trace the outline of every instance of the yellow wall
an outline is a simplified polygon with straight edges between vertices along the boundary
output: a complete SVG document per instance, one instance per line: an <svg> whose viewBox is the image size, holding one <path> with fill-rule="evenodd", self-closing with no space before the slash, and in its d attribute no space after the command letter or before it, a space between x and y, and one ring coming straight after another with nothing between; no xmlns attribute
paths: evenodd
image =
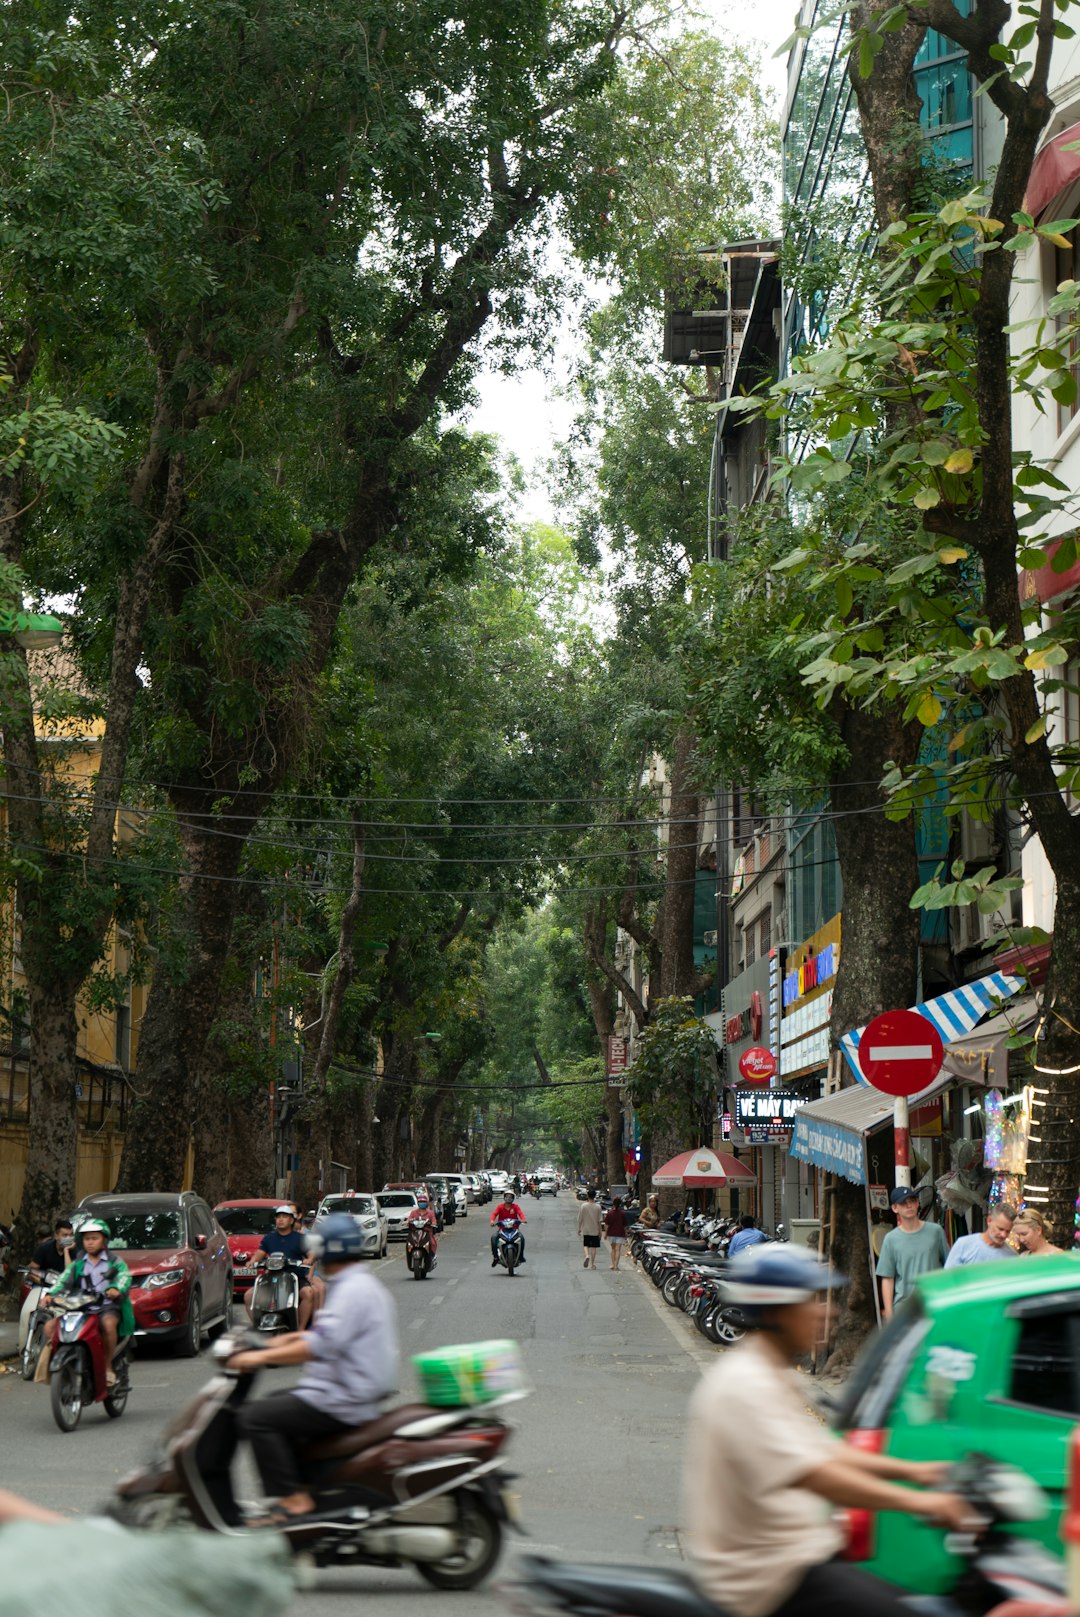
<svg viewBox="0 0 1080 1617"><path fill-rule="evenodd" d="M94 1135L80 1134L78 1150L76 1189L76 1202L88 1194L112 1190L118 1172L122 1147L122 1136L116 1133ZM0 1221L7 1222L13 1218L21 1200L28 1146L28 1132L23 1127L0 1127ZM56 1209L57 1214L71 1209Z"/></svg>

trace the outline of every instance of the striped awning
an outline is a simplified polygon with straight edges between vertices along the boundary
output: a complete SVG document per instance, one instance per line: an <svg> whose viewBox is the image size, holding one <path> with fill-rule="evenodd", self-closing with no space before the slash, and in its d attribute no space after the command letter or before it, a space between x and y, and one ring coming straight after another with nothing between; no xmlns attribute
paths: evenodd
<svg viewBox="0 0 1080 1617"><path fill-rule="evenodd" d="M969 1034L985 1016L1018 993L1026 985L1022 978L997 971L974 982L966 984L912 1008L931 1022L939 1032L945 1045ZM845 1058L860 1083L868 1083L858 1062L858 1050L865 1025L843 1036L840 1041Z"/></svg>

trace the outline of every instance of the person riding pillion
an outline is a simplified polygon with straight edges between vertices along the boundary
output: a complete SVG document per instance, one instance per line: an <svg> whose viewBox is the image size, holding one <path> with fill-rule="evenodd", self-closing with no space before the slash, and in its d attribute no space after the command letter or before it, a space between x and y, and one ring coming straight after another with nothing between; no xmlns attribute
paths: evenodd
<svg viewBox="0 0 1080 1617"><path fill-rule="evenodd" d="M106 1358L106 1384L111 1387L117 1379L111 1365L121 1339L134 1335L135 1319L129 1295L132 1283L130 1271L124 1261L108 1252L111 1231L107 1223L92 1219L81 1225L78 1237L82 1249L67 1266L46 1295L50 1298L93 1297L101 1302L100 1323ZM59 1322L54 1318L46 1326L46 1342L51 1349Z"/></svg>
<svg viewBox="0 0 1080 1617"><path fill-rule="evenodd" d="M520 1228L527 1222L523 1211L515 1199L513 1190L508 1186L504 1193L502 1202L495 1205L490 1221L493 1227L491 1237L492 1267L497 1267L499 1262L498 1253L499 1231L495 1226L501 1221L517 1223L520 1246L520 1264L525 1262L525 1240Z"/></svg>

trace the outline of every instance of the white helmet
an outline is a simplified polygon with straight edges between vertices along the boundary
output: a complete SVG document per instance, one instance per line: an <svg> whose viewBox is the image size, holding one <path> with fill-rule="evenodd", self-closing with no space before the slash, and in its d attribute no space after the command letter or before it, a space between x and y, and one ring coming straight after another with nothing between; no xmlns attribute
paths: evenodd
<svg viewBox="0 0 1080 1617"><path fill-rule="evenodd" d="M809 1300L825 1289L830 1289L846 1283L846 1276L829 1268L807 1249L779 1243L758 1243L736 1254L729 1264L721 1284L725 1301L745 1309L790 1305Z"/></svg>

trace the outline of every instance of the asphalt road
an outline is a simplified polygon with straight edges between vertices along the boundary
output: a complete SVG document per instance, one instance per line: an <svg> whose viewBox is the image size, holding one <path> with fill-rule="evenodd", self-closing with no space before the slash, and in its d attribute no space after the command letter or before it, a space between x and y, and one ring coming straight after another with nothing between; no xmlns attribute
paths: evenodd
<svg viewBox="0 0 1080 1617"><path fill-rule="evenodd" d="M416 1395L409 1355L445 1344L508 1336L520 1343L533 1391L514 1411L516 1429L506 1462L518 1474L526 1538L513 1537L495 1579L512 1574L516 1547L593 1561L678 1563L679 1466L686 1405L704 1357L703 1344L631 1268L611 1274L605 1247L596 1271L583 1272L572 1195L527 1203L528 1263L514 1279L490 1267L487 1208L475 1208L440 1240L438 1269L424 1284L415 1283L405 1267L400 1243L376 1269L397 1302L403 1359L402 1396ZM155 1434L210 1372L204 1360L182 1361L148 1348L137 1355L127 1412L113 1423L99 1407L87 1411L77 1432L64 1436L53 1424L46 1389L25 1384L15 1375L0 1376L0 1474L5 1485L60 1511L92 1511L145 1452ZM413 1571L326 1570L295 1600L295 1617L393 1617L468 1607L470 1617L493 1617L507 1608L492 1584L472 1594L442 1594L427 1587Z"/></svg>

